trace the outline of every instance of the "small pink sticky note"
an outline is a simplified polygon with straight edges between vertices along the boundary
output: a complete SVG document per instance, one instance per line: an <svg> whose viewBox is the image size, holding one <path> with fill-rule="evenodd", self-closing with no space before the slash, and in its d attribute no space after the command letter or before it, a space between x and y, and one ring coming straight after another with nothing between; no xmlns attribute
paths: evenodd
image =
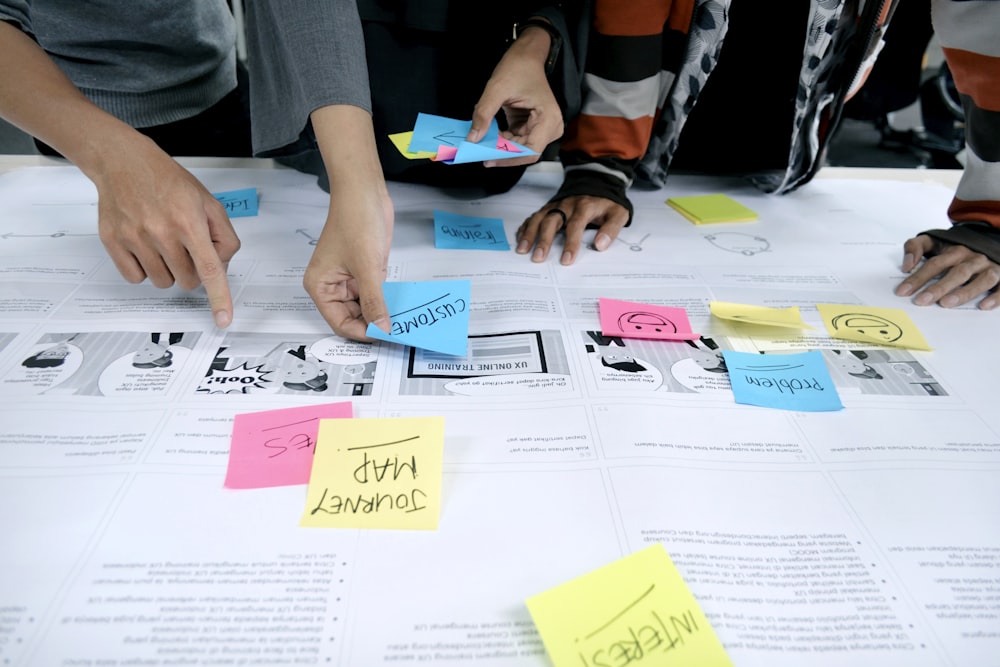
<svg viewBox="0 0 1000 667"><path fill-rule="evenodd" d="M224 486L228 488L241 489L308 484L310 476L320 420L328 418L351 418L353 413L350 401L328 404L237 414L234 419L228 466Z"/></svg>
<svg viewBox="0 0 1000 667"><path fill-rule="evenodd" d="M602 332L605 336L666 340L697 340L701 335L693 332L686 312L683 308L639 303L601 297L599 301L599 313Z"/></svg>
<svg viewBox="0 0 1000 667"><path fill-rule="evenodd" d="M508 140L501 136L498 138L496 148L503 151L510 152L518 153L523 152L518 145Z"/></svg>
<svg viewBox="0 0 1000 667"><path fill-rule="evenodd" d="M458 147L443 145L439 145L436 157L435 156L434 161L447 162L454 160L458 151Z"/></svg>

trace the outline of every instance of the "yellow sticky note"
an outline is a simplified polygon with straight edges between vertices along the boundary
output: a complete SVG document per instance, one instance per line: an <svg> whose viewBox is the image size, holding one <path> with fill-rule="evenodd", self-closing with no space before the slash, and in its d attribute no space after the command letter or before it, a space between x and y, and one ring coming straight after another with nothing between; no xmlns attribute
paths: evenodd
<svg viewBox="0 0 1000 667"><path fill-rule="evenodd" d="M904 310L839 304L816 304L830 337L858 342L921 350L933 350Z"/></svg>
<svg viewBox="0 0 1000 667"><path fill-rule="evenodd" d="M444 417L321 419L307 494L306 508L299 525L313 527L408 529L432 530L437 528L440 513L444 428Z"/></svg>
<svg viewBox="0 0 1000 667"><path fill-rule="evenodd" d="M732 663L704 614L662 545L657 544L528 599L527 605L549 655L556 667L598 667L602 665L697 665L701 667L731 667Z"/></svg>
<svg viewBox="0 0 1000 667"><path fill-rule="evenodd" d="M408 148L412 139L413 131L404 132L388 135L389 139L404 157L411 160L420 159L427 159L436 157L436 153L426 151L410 152Z"/></svg>
<svg viewBox="0 0 1000 667"><path fill-rule="evenodd" d="M814 329L802 320L799 308L795 306L782 309L769 307L734 303L713 301L710 305L710 310L712 314L719 318L743 323L778 327Z"/></svg>
<svg viewBox="0 0 1000 667"><path fill-rule="evenodd" d="M748 222L757 220L759 216L756 212L724 194L703 195L667 198L666 203L696 224L720 223L729 222Z"/></svg>

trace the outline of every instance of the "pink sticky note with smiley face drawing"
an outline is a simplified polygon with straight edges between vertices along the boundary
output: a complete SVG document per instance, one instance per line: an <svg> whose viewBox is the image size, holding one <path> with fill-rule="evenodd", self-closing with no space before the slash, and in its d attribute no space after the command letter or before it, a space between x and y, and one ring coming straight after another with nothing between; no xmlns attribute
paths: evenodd
<svg viewBox="0 0 1000 667"><path fill-rule="evenodd" d="M601 297L599 301L599 315L603 335L608 336L676 341L681 340L697 340L701 335L693 332L686 312L683 308L639 303Z"/></svg>

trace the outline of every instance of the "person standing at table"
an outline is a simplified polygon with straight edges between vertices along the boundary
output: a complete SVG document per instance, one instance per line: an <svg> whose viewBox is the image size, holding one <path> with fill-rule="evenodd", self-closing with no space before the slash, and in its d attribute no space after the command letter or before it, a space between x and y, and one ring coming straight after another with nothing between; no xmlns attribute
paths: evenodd
<svg viewBox="0 0 1000 667"><path fill-rule="evenodd" d="M225 266L241 245L223 207L198 180L169 156L180 155L250 156L249 107L237 68L235 19L224 0L136 0L124 3L110 0L53 0L45 3L26 0L0 0L0 116L35 137L41 154L66 156L97 186L100 237L121 275L134 284L147 279L159 288L177 284L188 290L204 284L216 324L223 328L231 323L233 306Z"/></svg>
<svg viewBox="0 0 1000 667"><path fill-rule="evenodd" d="M589 22L585 2L517 2L482 4L453 0L326 2L319 0L249 0L247 7L252 126L255 152L319 174L321 186L331 194L327 219L306 270L304 286L335 333L363 341L369 322L389 332L389 315L382 294L395 219L385 179L458 187L476 187L487 193L507 190L518 180L525 166L539 156L501 160L503 168L487 169L481 164L451 165L404 160L387 136L413 128L418 112L474 121L467 140L477 141L502 109L506 136L540 153L564 132L564 117L573 116L579 104L582 49Z"/></svg>
<svg viewBox="0 0 1000 667"><path fill-rule="evenodd" d="M816 1L777 5L725 0L637 0L626 7L612 0L596 0L594 25L589 47L582 113L570 123L560 153L565 171L563 185L547 204L524 221L518 232L518 252L544 262L558 233L566 234L560 262L569 266L578 258L584 229L597 227L593 249L605 251L633 216L627 190L634 183L663 188L669 169L752 175L755 183L767 192L786 193L808 182L821 167L825 148L847 99L860 87L879 50L879 42L896 2L865 3L860 16L841 15L844 10ZM1000 3L983 0L933 0L934 24L966 106L970 159L950 212L956 226L923 234L906 242L903 271L914 272L896 288L900 297L918 293L914 303L956 306L987 293L978 307L989 310L1000 304L994 291L1000 280L1000 151L996 142L1000 134L1000 54L995 37L1000 21Z"/></svg>

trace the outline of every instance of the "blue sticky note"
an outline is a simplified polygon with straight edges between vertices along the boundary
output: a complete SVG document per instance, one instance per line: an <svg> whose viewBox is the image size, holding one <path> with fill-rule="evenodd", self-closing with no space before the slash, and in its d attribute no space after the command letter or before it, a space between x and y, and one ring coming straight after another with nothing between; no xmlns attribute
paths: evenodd
<svg viewBox="0 0 1000 667"><path fill-rule="evenodd" d="M484 140L477 143L464 142L460 143L456 155L449 163L458 164L491 160L501 160L536 155L535 151L507 139L497 139L493 144L487 145ZM501 144L504 148L499 147Z"/></svg>
<svg viewBox="0 0 1000 667"><path fill-rule="evenodd" d="M435 247L445 249L511 250L505 231L502 219L468 216L442 211L434 210L435 234Z"/></svg>
<svg viewBox="0 0 1000 667"><path fill-rule="evenodd" d="M371 338L410 346L455 356L467 355L471 282L467 280L453 281L387 282L383 284L383 292L391 317L391 333L387 334L373 324L369 324L366 333Z"/></svg>
<svg viewBox="0 0 1000 667"><path fill-rule="evenodd" d="M214 193L213 196L223 204L230 218L256 216L258 213L258 194L256 188L246 188L237 190Z"/></svg>
<svg viewBox="0 0 1000 667"><path fill-rule="evenodd" d="M408 148L409 152L427 151L436 153L441 145L456 147L465 142L472 125L471 120L459 120L430 114L418 113L417 119L413 129L413 134ZM477 143L495 147L499 139L499 129L495 118L491 123L486 135Z"/></svg>
<svg viewBox="0 0 1000 667"><path fill-rule="evenodd" d="M814 350L809 352L789 354L769 354L765 355L741 352L723 351L736 403L800 411L831 411L843 408L820 351Z"/></svg>

